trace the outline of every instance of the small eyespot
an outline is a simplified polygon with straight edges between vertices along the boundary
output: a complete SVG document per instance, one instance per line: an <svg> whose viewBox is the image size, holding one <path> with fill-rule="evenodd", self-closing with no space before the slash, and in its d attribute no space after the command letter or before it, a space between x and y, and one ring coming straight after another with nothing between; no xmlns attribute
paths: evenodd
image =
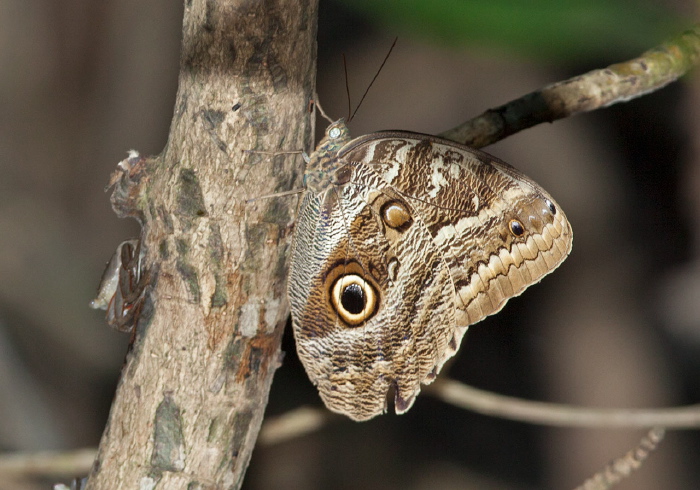
<svg viewBox="0 0 700 490"><path fill-rule="evenodd" d="M377 295L374 289L370 284L357 274L346 274L338 278L333 285L331 289L331 300L333 308L342 320L351 326L357 326L368 320L375 313L377 304Z"/></svg>
<svg viewBox="0 0 700 490"><path fill-rule="evenodd" d="M514 236L518 237L522 236L525 232L525 230L521 222L515 219L511 219L509 223L509 227L510 231Z"/></svg>
<svg viewBox="0 0 700 490"><path fill-rule="evenodd" d="M339 137L341 133L341 132L340 128L334 127L330 129L328 134L331 139L335 139Z"/></svg>
<svg viewBox="0 0 700 490"><path fill-rule="evenodd" d="M411 214L404 204L398 201L389 201L382 206L381 211L381 217L385 224L391 228L401 230L407 228L412 222Z"/></svg>
<svg viewBox="0 0 700 490"><path fill-rule="evenodd" d="M552 201L548 199L545 199L545 203L549 209L552 214L554 215L557 213L557 209L553 202Z"/></svg>

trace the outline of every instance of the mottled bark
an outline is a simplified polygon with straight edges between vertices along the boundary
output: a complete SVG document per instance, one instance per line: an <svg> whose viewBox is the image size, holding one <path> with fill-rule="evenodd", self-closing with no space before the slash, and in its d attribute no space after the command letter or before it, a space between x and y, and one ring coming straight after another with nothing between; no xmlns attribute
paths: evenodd
<svg viewBox="0 0 700 490"><path fill-rule="evenodd" d="M311 147L313 127L308 109L315 82L317 0L186 0L179 86L168 143L162 154L152 158L131 158L127 168L121 170L112 200L120 215L141 219L150 286L89 482L90 489L139 488L239 488L258 434L274 372L281 362L280 339L288 313L285 300L286 252L295 199L266 199L247 204L246 199L300 186L302 159L287 155L263 156L243 150L293 150Z"/></svg>

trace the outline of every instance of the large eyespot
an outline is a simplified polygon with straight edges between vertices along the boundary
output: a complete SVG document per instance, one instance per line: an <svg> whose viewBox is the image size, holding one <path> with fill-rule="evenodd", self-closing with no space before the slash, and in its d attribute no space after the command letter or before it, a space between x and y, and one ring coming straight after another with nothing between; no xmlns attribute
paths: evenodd
<svg viewBox="0 0 700 490"><path fill-rule="evenodd" d="M376 310L377 302L377 295L372 285L357 274L346 274L337 278L331 289L331 300L333 308L342 320L351 326L356 326L361 324L373 316Z"/></svg>
<svg viewBox="0 0 700 490"><path fill-rule="evenodd" d="M511 219L509 223L509 229L512 234L516 237L520 237L525 234L525 230L522 224L519 220L515 219Z"/></svg>
<svg viewBox="0 0 700 490"><path fill-rule="evenodd" d="M381 218L386 225L391 228L401 230L405 229L411 224L412 220L411 214L404 203L394 200L385 203L381 208Z"/></svg>
<svg viewBox="0 0 700 490"><path fill-rule="evenodd" d="M547 199L545 199L545 203L552 214L554 215L557 213L557 209L553 202L551 200Z"/></svg>

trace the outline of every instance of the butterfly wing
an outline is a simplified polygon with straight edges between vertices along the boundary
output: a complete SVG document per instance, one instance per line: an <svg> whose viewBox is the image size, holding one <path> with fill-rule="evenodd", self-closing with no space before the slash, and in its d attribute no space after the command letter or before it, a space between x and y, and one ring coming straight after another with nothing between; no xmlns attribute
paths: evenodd
<svg viewBox="0 0 700 490"><path fill-rule="evenodd" d="M507 301L557 267L570 252L572 235L566 216L545 190L515 169L488 154L430 136L404 132L384 132L355 138L334 154L319 153L317 157L328 164L312 192L306 192L298 217L288 290L298 353L309 375L327 406L356 420L366 420L385 411L387 395L393 388L397 413L408 411L420 389L420 384L431 382L447 360L454 355L468 326L501 309Z"/></svg>
<svg viewBox="0 0 700 490"><path fill-rule="evenodd" d="M388 204L401 201L378 181L366 181L359 185L350 183L330 189L324 194L307 193L300 207L289 281L289 295L298 354L328 408L357 420L366 420L386 411L387 393L393 388L396 412L401 413L409 409L420 389L420 384L436 366L434 361L446 349L455 325L454 294L448 268L431 242L428 230L415 223L403 222L392 230L381 218ZM354 303L353 291L364 296ZM400 217L389 223L398 224Z"/></svg>
<svg viewBox="0 0 700 490"><path fill-rule="evenodd" d="M449 267L454 287L457 325L466 327L501 309L509 298L516 296L551 272L567 257L572 245L572 230L566 216L553 199L543 188L511 166L488 154L448 141L426 135L407 132L382 132L357 138L340 151L340 157L349 162L369 167L407 200L428 228L434 245Z"/></svg>

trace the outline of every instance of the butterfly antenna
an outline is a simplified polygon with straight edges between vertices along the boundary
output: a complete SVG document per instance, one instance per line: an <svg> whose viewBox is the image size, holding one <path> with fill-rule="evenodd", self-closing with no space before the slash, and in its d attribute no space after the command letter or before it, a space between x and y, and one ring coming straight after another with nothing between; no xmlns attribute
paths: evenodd
<svg viewBox="0 0 700 490"><path fill-rule="evenodd" d="M348 106L348 123L351 119L351 111L352 111L350 91L349 87L348 74L346 57L344 53L342 55L344 68L345 78L345 82L347 98Z"/></svg>
<svg viewBox="0 0 700 490"><path fill-rule="evenodd" d="M315 97L314 104L323 118L324 118L332 124L334 122L325 112L320 104L319 99L317 94Z"/></svg>
<svg viewBox="0 0 700 490"><path fill-rule="evenodd" d="M360 107L373 84L382 70L389 57L395 46L398 40L398 37L396 37L393 42L382 63L381 64L374 77L368 86L360 101L351 116L349 117L348 122L352 120ZM346 83L347 81L347 73L346 75Z"/></svg>

